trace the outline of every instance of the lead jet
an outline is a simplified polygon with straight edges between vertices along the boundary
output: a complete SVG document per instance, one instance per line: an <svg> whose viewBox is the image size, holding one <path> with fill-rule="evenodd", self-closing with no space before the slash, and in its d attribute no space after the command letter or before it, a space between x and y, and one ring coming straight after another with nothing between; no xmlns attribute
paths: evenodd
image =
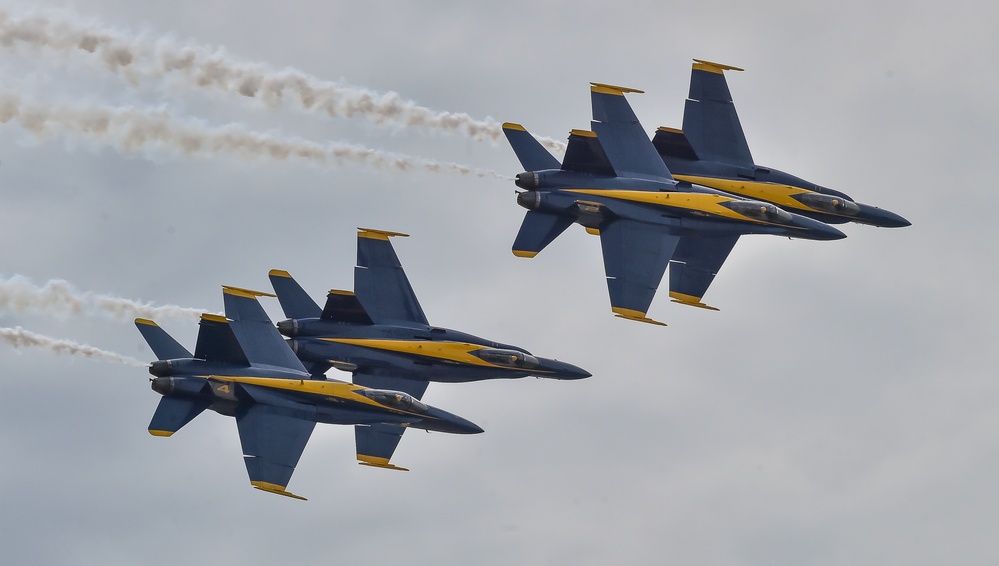
<svg viewBox="0 0 999 566"><path fill-rule="evenodd" d="M403 391L420 401L430 382L464 382L532 376L564 380L590 377L590 373L571 364L534 355L520 347L493 341L462 332L430 325L421 307L390 241L390 237L407 235L396 232L359 228L357 235L357 264L354 271L354 291L331 290L322 309L286 270L272 270L268 275L287 319L279 322L277 328L313 375L320 375L333 368L352 373L352 383L368 387ZM357 430L358 458L369 465L392 467L387 461L406 428L392 424L381 424Z"/></svg>
<svg viewBox="0 0 999 566"><path fill-rule="evenodd" d="M841 231L804 216L790 213L771 203L741 198L696 185L678 186L627 102L624 94L643 91L591 82L592 117L591 131L571 130L565 155L561 163L519 124L504 123L503 130L526 171L516 175L516 185L526 191L517 194L517 202L528 210L513 246L514 255L533 258L570 225L578 223L600 238L612 310L618 317L661 325L645 315L668 265L670 270L669 293L674 302L715 310L700 300L741 234L768 234L816 240L831 240L846 237Z"/></svg>
<svg viewBox="0 0 999 566"><path fill-rule="evenodd" d="M251 485L257 489L298 499L305 499L285 489L317 422L358 425L358 429L387 425L461 434L481 433L482 429L465 419L423 403L404 392L374 388L320 378L309 373L282 338L255 298L263 293L232 287L223 287L226 317L207 314L202 315L195 353L191 353L150 319L135 319L136 326L158 359L150 365L151 389L163 395L148 427L150 434L168 438L206 409L235 418ZM358 435L358 450L366 449L369 437Z"/></svg>
<svg viewBox="0 0 999 566"><path fill-rule="evenodd" d="M831 224L853 222L881 227L903 227L911 225L909 221L895 213L873 206L857 202L844 193L818 185L776 169L755 164L742 128L723 71L743 71L737 67L696 59L692 67L688 98L685 102L682 131L662 126L654 133L653 144L677 181L712 187L736 195L773 203L788 211L800 214Z"/></svg>

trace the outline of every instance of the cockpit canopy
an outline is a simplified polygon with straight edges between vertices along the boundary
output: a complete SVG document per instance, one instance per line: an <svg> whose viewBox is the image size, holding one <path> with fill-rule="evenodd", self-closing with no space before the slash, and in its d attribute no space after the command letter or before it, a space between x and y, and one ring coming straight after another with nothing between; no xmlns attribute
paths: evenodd
<svg viewBox="0 0 999 566"><path fill-rule="evenodd" d="M428 411L428 407L424 404L412 396L406 393L392 390L368 389L359 389L358 393L378 403L392 408L409 412L420 413L424 413Z"/></svg>
<svg viewBox="0 0 999 566"><path fill-rule="evenodd" d="M540 365L538 361L535 357L520 351L504 349L490 348L486 348L471 352L472 354L489 363L500 366L518 369L532 369L536 368Z"/></svg>
<svg viewBox="0 0 999 566"><path fill-rule="evenodd" d="M793 220L790 214L773 204L758 201L738 200L719 203L744 216L766 222L784 224L790 224Z"/></svg>
<svg viewBox="0 0 999 566"><path fill-rule="evenodd" d="M860 208L855 202L841 197L811 192L804 192L792 197L805 205L817 210L834 214L847 215L853 216L860 213Z"/></svg>

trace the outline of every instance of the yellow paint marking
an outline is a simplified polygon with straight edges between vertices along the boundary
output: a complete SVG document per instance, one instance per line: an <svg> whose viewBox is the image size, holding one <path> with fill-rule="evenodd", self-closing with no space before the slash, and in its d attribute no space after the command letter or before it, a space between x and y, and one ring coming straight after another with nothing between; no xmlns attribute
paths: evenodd
<svg viewBox="0 0 999 566"><path fill-rule="evenodd" d="M783 184L742 180L686 175L674 175L676 180L709 187L746 197L771 202L783 208L789 208L809 210L814 210L791 197L798 194L812 192L801 188Z"/></svg>
<svg viewBox="0 0 999 566"><path fill-rule="evenodd" d="M201 319L213 322L227 323L229 321L223 316L206 313L201 315Z"/></svg>
<svg viewBox="0 0 999 566"><path fill-rule="evenodd" d="M518 257L527 258L532 258L536 256L538 252L533 251L517 250L512 250L513 254Z"/></svg>
<svg viewBox="0 0 999 566"><path fill-rule="evenodd" d="M302 500L307 500L306 498L287 491L286 490L285 486L281 486L276 484L262 481L251 481L251 485L255 488L267 492L285 496L295 499Z"/></svg>
<svg viewBox="0 0 999 566"><path fill-rule="evenodd" d="M364 465L368 466L401 471L409 471L409 469L393 465L389 463L389 459L385 458L365 455L358 453L357 456L360 465Z"/></svg>
<svg viewBox="0 0 999 566"><path fill-rule="evenodd" d="M261 296L272 297L276 297L275 294L253 290L232 286L223 285L223 292L230 295L254 299Z"/></svg>
<svg viewBox="0 0 999 566"><path fill-rule="evenodd" d="M355 293L351 291L342 290L330 289L329 294L339 295L344 296L353 296L356 294Z"/></svg>
<svg viewBox="0 0 999 566"><path fill-rule="evenodd" d="M695 58L692 68L696 70L701 70L714 73L721 74L726 70L740 71L744 71L744 69L737 67L708 61Z"/></svg>
<svg viewBox="0 0 999 566"><path fill-rule="evenodd" d="M409 234L404 233L358 227L358 237L362 237L372 239L386 241L391 237L397 236L404 237L409 237Z"/></svg>
<svg viewBox="0 0 999 566"><path fill-rule="evenodd" d="M502 124L502 128L506 130L510 130L525 131L526 133L526 129L522 125L515 123L510 122L506 122Z"/></svg>
<svg viewBox="0 0 999 566"><path fill-rule="evenodd" d="M150 326L158 327L158 324L151 320L142 318L137 318L133 321L137 324L149 325Z"/></svg>
<svg viewBox="0 0 999 566"><path fill-rule="evenodd" d="M612 310L617 317L662 326L667 326L666 324L647 317L645 313L636 310L619 307L612 307Z"/></svg>
<svg viewBox="0 0 999 566"><path fill-rule="evenodd" d="M602 83L591 82L591 92L614 95L623 95L626 93L645 93L641 90Z"/></svg>
<svg viewBox="0 0 999 566"><path fill-rule="evenodd" d="M585 228L586 232L589 234L599 236L600 234L600 230L596 228L586 227Z"/></svg>
<svg viewBox="0 0 999 566"><path fill-rule="evenodd" d="M596 138L596 133L588 130L584 130L574 129L570 131L570 135L574 135L582 137L589 137Z"/></svg>
<svg viewBox="0 0 999 566"><path fill-rule="evenodd" d="M714 311L718 311L719 309L708 305L702 302L701 301L701 297L697 297L677 292L670 291L668 295L672 298L672 302L678 303Z"/></svg>
<svg viewBox="0 0 999 566"><path fill-rule="evenodd" d="M661 126L656 130L667 132L679 134L683 134L683 130L669 127Z"/></svg>
<svg viewBox="0 0 999 566"><path fill-rule="evenodd" d="M471 354L472 351L483 349L481 345L460 342L442 341L408 340L367 339L327 338L320 338L320 340L331 342L340 343L427 357L447 360L471 365L489 367L505 367L489 363Z"/></svg>
<svg viewBox="0 0 999 566"><path fill-rule="evenodd" d="M284 270L273 269L269 271L269 276L274 276L286 278L291 278L290 273Z"/></svg>
<svg viewBox="0 0 999 566"><path fill-rule="evenodd" d="M159 430L149 429L148 431L151 435L159 437L169 437L173 435L175 431L171 431Z"/></svg>

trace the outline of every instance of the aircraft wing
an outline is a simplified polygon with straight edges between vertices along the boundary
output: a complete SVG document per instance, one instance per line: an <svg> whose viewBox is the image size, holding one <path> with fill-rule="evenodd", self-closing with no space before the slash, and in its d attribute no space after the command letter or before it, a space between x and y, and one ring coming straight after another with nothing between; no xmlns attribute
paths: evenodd
<svg viewBox="0 0 999 566"><path fill-rule="evenodd" d="M709 237L683 236L675 250L670 266L670 295L674 302L710 309L718 310L701 302L702 297L732 250L738 239L738 235L731 236L713 236Z"/></svg>
<svg viewBox="0 0 999 566"><path fill-rule="evenodd" d="M262 404L253 404L237 413L236 417L245 463L251 484L258 489L299 499L306 499L285 490L287 485L311 435L316 423L291 416L278 407Z"/></svg>
<svg viewBox="0 0 999 566"><path fill-rule="evenodd" d="M389 462L407 427L394 424L379 423L371 425L355 425L355 438L357 458L363 465L392 469L407 470L390 464ZM353 383L375 389L385 389L405 392L420 400L427 389L429 382L391 376L379 371L359 371L354 374Z"/></svg>
<svg viewBox="0 0 999 566"><path fill-rule="evenodd" d="M724 74L725 70L743 70L735 67L695 59L692 69L688 98L685 103L682 130L687 139L700 158L734 162L752 167L754 163L729 89Z"/></svg>
<svg viewBox="0 0 999 566"><path fill-rule="evenodd" d="M253 365L264 364L306 372L307 370L288 345L257 300L256 296L269 294L233 287L223 286L225 314L230 319L229 326L248 361Z"/></svg>
<svg viewBox="0 0 999 566"><path fill-rule="evenodd" d="M615 220L600 229L600 238L612 310L620 317L655 323L645 316L680 238L669 234L659 226L628 220Z"/></svg>
<svg viewBox="0 0 999 566"><path fill-rule="evenodd" d="M363 306L371 320L377 324L389 322L406 322L427 325L427 320L396 254L389 240L390 236L407 236L399 233L360 228L358 232L357 247L357 264L355 268L354 285L357 298Z"/></svg>
<svg viewBox="0 0 999 566"><path fill-rule="evenodd" d="M618 176L628 176L667 180L672 180L671 174L642 127L631 107L624 96L625 92L643 92L638 90L595 83L591 83L591 97L593 116L592 127L608 160Z"/></svg>

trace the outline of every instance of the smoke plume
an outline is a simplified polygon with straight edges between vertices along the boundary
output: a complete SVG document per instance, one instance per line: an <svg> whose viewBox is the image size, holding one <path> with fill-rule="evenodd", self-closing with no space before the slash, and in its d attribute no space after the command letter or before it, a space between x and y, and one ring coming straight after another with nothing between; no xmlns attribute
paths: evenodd
<svg viewBox="0 0 999 566"><path fill-rule="evenodd" d="M169 37L153 41L94 22L82 23L68 13L51 11L16 16L0 10L0 48L15 49L20 45L66 55L82 52L99 58L106 68L133 84L145 78L177 77L188 87L219 92L254 99L271 108L290 102L305 112L335 117L362 117L377 124L421 128L465 135L473 139L497 141L503 137L501 124L492 118L477 120L467 114L433 110L404 99L395 92L382 93L320 79L295 69L277 70L265 64L238 61L229 56L224 49L182 44ZM554 151L564 151L566 144L549 138L538 138L542 144Z"/></svg>
<svg viewBox="0 0 999 566"><path fill-rule="evenodd" d="M179 319L198 319L204 310L171 305L155 306L149 303L141 303L128 299L102 294L85 293L77 290L65 280L51 280L42 286L35 285L29 278L18 275L5 279L0 279L0 312L29 313L38 313L61 318L98 314L118 320L131 320L138 317L152 319L172 318Z"/></svg>
<svg viewBox="0 0 999 566"><path fill-rule="evenodd" d="M28 101L14 93L0 93L0 123L15 122L39 139L61 134L111 146L126 154L132 154L144 149L166 148L189 157L204 158L227 155L251 161L269 159L277 161L300 160L323 166L351 163L382 169L405 171L420 169L437 173L453 173L507 179L497 173L454 163L445 163L386 152L358 145L342 143L323 144L295 138L282 138L249 130L235 124L215 129L197 120L179 120L163 110L146 111L130 107L47 105Z"/></svg>
<svg viewBox="0 0 999 566"><path fill-rule="evenodd" d="M20 327L11 328L5 327L0 327L0 338L16 349L25 348L41 348L60 355L69 355L114 362L139 367L145 367L149 365L137 359L111 352L105 351L95 347L81 344L71 341L52 338L25 330Z"/></svg>

